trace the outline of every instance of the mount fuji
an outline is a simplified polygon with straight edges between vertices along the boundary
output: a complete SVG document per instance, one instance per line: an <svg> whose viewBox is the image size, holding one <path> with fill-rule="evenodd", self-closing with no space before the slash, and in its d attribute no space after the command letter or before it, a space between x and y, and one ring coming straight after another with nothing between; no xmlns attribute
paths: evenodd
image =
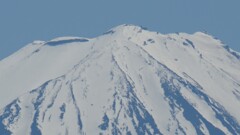
<svg viewBox="0 0 240 135"><path fill-rule="evenodd" d="M120 25L95 38L71 37L62 37L47 41L34 41L10 56L0 61L0 135L94 135L98 134L103 135L107 134L120 135L167 135L171 134L182 135L226 135L240 135L240 54L222 43L219 39L202 32L197 32L193 34L182 33L164 34L153 32L141 27L132 25Z"/></svg>

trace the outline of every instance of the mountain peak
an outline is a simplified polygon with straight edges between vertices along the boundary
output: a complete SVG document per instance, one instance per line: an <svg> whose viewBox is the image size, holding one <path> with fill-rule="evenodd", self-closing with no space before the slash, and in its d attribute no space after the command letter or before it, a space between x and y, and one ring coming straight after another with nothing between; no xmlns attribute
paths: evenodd
<svg viewBox="0 0 240 135"><path fill-rule="evenodd" d="M109 30L108 32L104 33L105 34L109 34L109 33L113 34L114 33L119 33L117 34L122 33L129 33L127 34L134 33L138 33L144 30L148 30L147 29L141 26L139 26L131 24L123 24L118 26L117 26Z"/></svg>
<svg viewBox="0 0 240 135"><path fill-rule="evenodd" d="M139 26L124 24L111 29L106 35L91 39L76 37L61 37L45 42L35 42L40 46L31 44L20 50L0 63L0 90L5 94L0 94L0 106L4 108L0 109L0 134L6 135L10 134L17 135L40 134L44 135L67 134L79 135L84 134L191 134L240 134L240 60L237 53L227 47L219 46L219 42L204 34L200 33L191 35L183 33L162 35L155 32L150 32Z"/></svg>
<svg viewBox="0 0 240 135"><path fill-rule="evenodd" d="M146 30L148 29L141 26L130 24L123 24L118 26L117 26L112 29L119 30L134 30L132 31L139 30Z"/></svg>

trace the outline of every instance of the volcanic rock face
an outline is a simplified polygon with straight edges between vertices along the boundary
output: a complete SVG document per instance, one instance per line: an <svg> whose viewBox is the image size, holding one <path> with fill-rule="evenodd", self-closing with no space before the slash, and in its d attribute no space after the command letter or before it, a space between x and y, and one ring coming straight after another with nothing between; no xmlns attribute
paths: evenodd
<svg viewBox="0 0 240 135"><path fill-rule="evenodd" d="M140 27L131 25L121 25L94 39L71 37L58 38L48 42L38 41L28 45L11 56L0 61L0 99L2 108L0 112L0 135L12 134L17 135L50 135L107 134L154 134L211 134L215 135L228 134L240 134L240 58L238 53L225 46L218 40L209 35L199 32L192 35L183 33L165 35L148 31Z"/></svg>

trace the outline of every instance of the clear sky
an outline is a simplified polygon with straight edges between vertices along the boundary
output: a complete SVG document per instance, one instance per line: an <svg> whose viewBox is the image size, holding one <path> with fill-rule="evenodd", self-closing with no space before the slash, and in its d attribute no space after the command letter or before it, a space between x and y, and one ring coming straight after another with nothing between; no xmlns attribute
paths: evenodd
<svg viewBox="0 0 240 135"><path fill-rule="evenodd" d="M0 59L1 59L9 55L33 40L49 40L56 37L63 36L71 36L94 37L99 35L111 28L121 24L132 24L144 26L151 30L157 31L163 33L182 32L193 33L197 31L206 31L210 34L221 39L225 43L235 50L240 51L240 0L22 0L0 0Z"/></svg>

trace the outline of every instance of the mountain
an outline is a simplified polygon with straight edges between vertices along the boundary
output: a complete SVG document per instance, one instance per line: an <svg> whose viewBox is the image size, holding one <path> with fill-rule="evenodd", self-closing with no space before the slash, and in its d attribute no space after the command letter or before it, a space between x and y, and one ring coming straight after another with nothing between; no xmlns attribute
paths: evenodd
<svg viewBox="0 0 240 135"><path fill-rule="evenodd" d="M205 33L199 32L192 34L183 33L165 34L149 31L142 27L131 25L122 25L112 29L101 36L92 39L79 37L62 37L47 41L35 41L12 55L0 61L0 103L1 108L0 115L0 135L12 135L69 135L115 134L139 135L146 134L192 134L207 134L216 135L229 134L236 135L240 134L240 57L239 53L231 49L216 38Z"/></svg>

